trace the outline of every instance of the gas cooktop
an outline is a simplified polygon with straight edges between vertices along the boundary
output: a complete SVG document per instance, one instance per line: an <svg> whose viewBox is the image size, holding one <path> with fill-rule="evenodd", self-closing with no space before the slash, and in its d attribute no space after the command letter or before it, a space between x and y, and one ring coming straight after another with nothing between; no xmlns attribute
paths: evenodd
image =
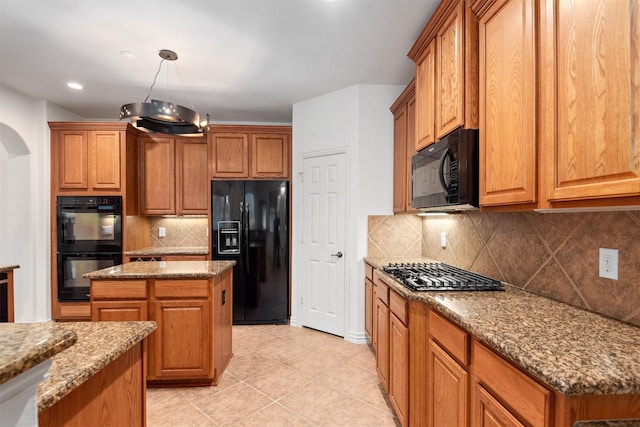
<svg viewBox="0 0 640 427"><path fill-rule="evenodd" d="M500 281L455 267L444 263L392 263L382 268L385 272L393 276L397 279L406 287L413 291L504 291L504 287Z"/></svg>

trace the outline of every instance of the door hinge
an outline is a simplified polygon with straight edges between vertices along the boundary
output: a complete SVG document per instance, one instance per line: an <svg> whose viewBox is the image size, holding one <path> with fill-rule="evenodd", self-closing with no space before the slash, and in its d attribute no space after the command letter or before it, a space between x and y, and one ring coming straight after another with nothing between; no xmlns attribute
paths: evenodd
<svg viewBox="0 0 640 427"><path fill-rule="evenodd" d="M300 297L300 305L303 305L303 297Z"/></svg>
<svg viewBox="0 0 640 427"><path fill-rule="evenodd" d="M304 182L303 177L303 175L304 177L303 172L298 172L298 175L300 179L300 182Z"/></svg>

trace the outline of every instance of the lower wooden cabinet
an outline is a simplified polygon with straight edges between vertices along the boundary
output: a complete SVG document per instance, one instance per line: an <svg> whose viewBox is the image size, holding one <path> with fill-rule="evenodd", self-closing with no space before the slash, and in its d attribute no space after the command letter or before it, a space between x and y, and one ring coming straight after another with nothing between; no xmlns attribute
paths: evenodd
<svg viewBox="0 0 640 427"><path fill-rule="evenodd" d="M468 425L468 374L464 367L458 363L443 349L434 341L430 339L427 371L429 388L428 410L429 418L427 425L435 427L439 426L464 427Z"/></svg>
<svg viewBox="0 0 640 427"><path fill-rule="evenodd" d="M389 391L389 308L382 299L376 297L376 328L377 332L376 359L376 369L384 387L387 392Z"/></svg>
<svg viewBox="0 0 640 427"><path fill-rule="evenodd" d="M389 397L398 418L402 426L408 426L408 407L409 379L409 335L407 326L399 318L393 311L390 315L389 342L389 360L390 364L389 373Z"/></svg>
<svg viewBox="0 0 640 427"><path fill-rule="evenodd" d="M375 299L374 295L373 274L373 267L370 265L365 263L365 310L364 308L365 316L365 332L367 336L373 345L373 316Z"/></svg>
<svg viewBox="0 0 640 427"><path fill-rule="evenodd" d="M520 421L502 405L485 389L481 385L476 383L474 388L473 415L473 426L478 427L525 427Z"/></svg>
<svg viewBox="0 0 640 427"><path fill-rule="evenodd" d="M180 384L199 385L216 385L232 355L232 269L212 278L159 279L133 280L91 280L91 321L118 321L155 320L158 329L148 337L148 359L147 379L151 384L162 385Z"/></svg>

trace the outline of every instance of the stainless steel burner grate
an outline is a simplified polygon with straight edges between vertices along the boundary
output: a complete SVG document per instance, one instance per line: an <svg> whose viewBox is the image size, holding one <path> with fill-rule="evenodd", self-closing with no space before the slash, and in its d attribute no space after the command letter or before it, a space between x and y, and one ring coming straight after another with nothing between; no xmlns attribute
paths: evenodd
<svg viewBox="0 0 640 427"><path fill-rule="evenodd" d="M393 263L383 267L384 271L393 276L413 291L504 291L504 287L500 281L468 271L443 263Z"/></svg>

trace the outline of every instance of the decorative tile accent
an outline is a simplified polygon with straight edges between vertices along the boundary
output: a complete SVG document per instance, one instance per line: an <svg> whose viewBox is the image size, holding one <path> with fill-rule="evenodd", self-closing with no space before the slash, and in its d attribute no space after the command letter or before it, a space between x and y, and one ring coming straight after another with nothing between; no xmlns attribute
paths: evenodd
<svg viewBox="0 0 640 427"><path fill-rule="evenodd" d="M640 326L640 310L637 306L640 292L640 211L541 214L534 212L484 212L474 211L440 217L415 217L422 221L421 254L416 254L412 245L415 241L414 229L407 220L411 215L381 216L369 217L368 257L423 256L493 277L529 291ZM613 248L619 251L619 281L600 278L598 274L598 248ZM440 231L446 231L448 243L445 248L440 246Z"/></svg>
<svg viewBox="0 0 640 427"><path fill-rule="evenodd" d="M150 247L187 247L208 246L208 238L207 234L208 222L207 218L179 217L153 217L150 221ZM158 227L165 227L166 231L166 237L158 237Z"/></svg>

